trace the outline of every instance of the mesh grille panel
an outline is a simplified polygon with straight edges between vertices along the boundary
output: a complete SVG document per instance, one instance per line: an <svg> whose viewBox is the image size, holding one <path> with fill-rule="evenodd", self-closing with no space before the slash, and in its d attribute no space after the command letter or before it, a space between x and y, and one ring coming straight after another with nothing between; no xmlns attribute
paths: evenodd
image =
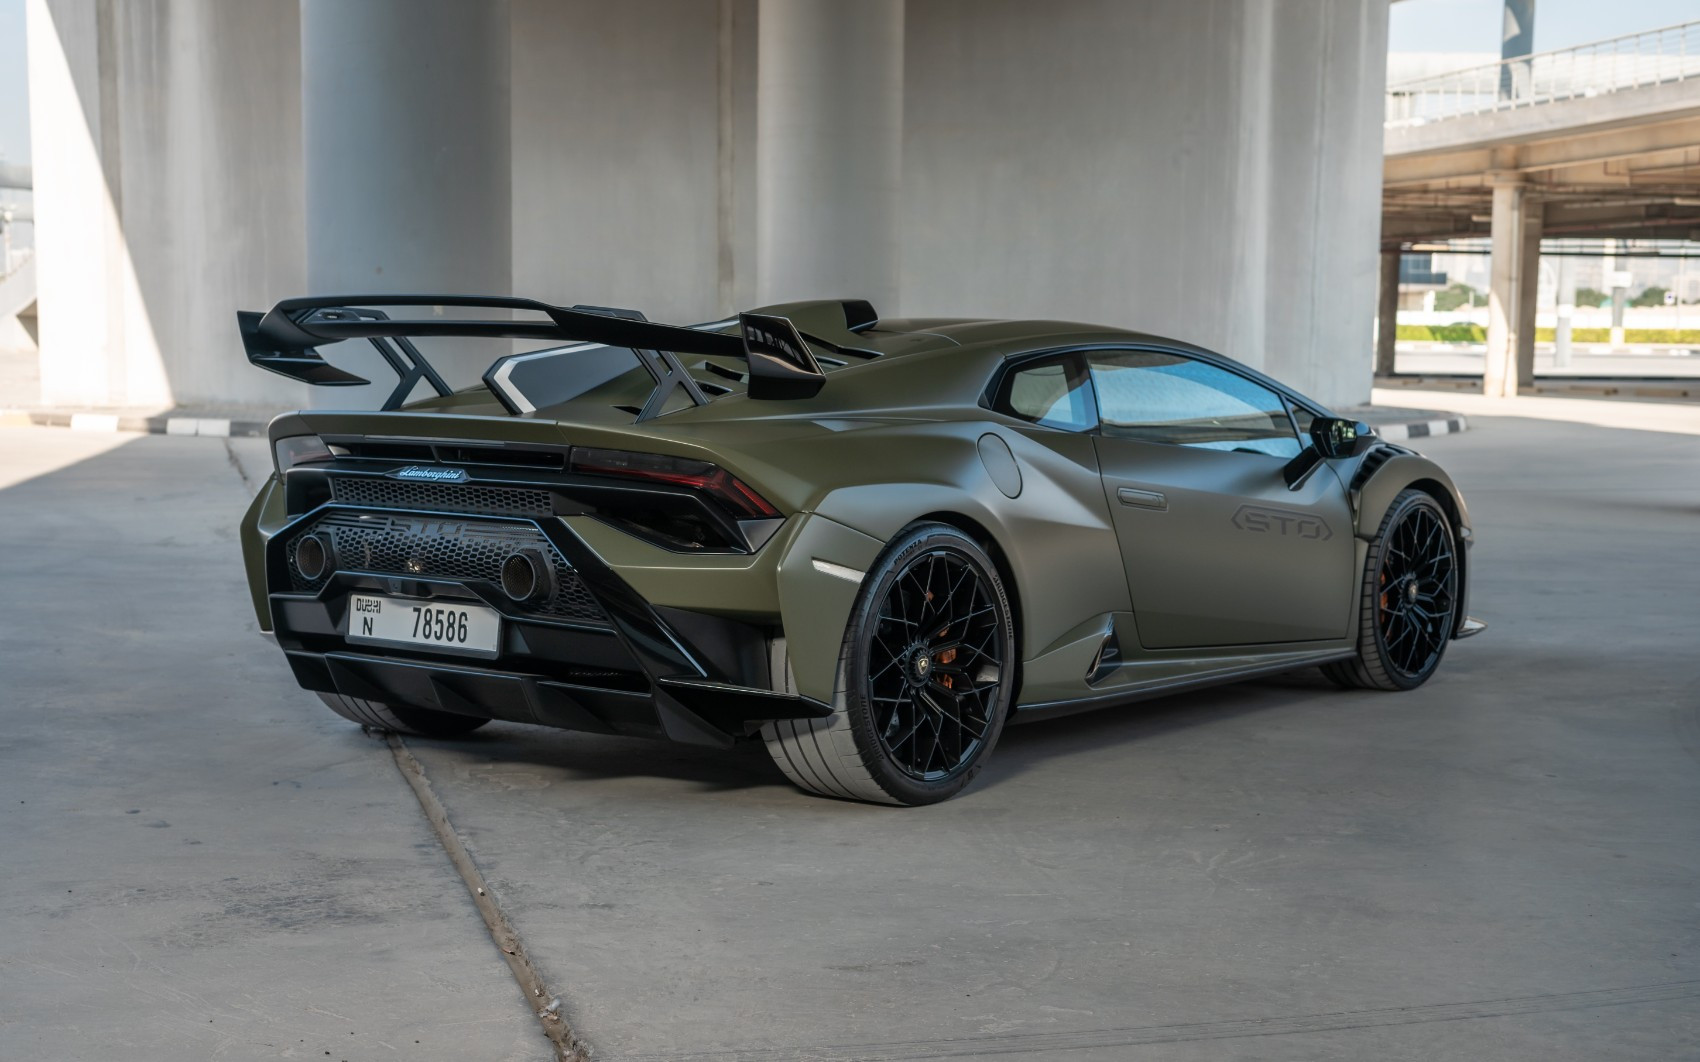
<svg viewBox="0 0 1700 1062"><path fill-rule="evenodd" d="M524 516L546 516L552 513L550 493L544 490L406 482L377 477L358 477L336 476L330 480L334 500L341 503L386 508Z"/></svg>
<svg viewBox="0 0 1700 1062"><path fill-rule="evenodd" d="M294 547L300 536L313 532L332 543L337 570L464 580L481 580L500 585L500 566L505 558L523 547L537 549L553 561L558 591L547 600L524 608L529 612L572 619L601 620L607 618L576 574L538 529L526 526L382 513L329 513L301 530L285 547L291 581L295 591L316 591L329 576L307 580L295 565Z"/></svg>

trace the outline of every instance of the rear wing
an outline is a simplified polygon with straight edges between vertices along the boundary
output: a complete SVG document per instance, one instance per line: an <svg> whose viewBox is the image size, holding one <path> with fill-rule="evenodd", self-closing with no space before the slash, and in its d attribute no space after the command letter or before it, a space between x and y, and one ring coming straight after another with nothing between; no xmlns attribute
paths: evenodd
<svg viewBox="0 0 1700 1062"><path fill-rule="evenodd" d="M826 380L808 341L828 349L871 356L875 354L802 334L788 318L751 313L706 326L686 327L650 322L638 311L586 306L561 307L522 298L438 295L374 295L298 298L281 301L265 314L241 310L238 320L248 359L257 367L317 386L354 386L372 382L327 363L316 348L349 339L368 339L399 379L381 409L397 409L422 379L443 396L452 390L412 342L416 338L456 337L505 338L581 344L559 350L506 356L495 361L482 379L511 414L529 413L544 403L535 364L523 372L521 361L572 359L575 354L606 348L627 348L656 384L638 419L658 415L677 391L683 391L694 405L706 404L709 399L679 361L679 355L739 358L746 362L749 398L769 400L812 397ZM444 307L521 311L534 315L530 320L477 320L437 316ZM845 332L877 320L869 303L845 302ZM432 316L396 318L376 307L430 308ZM737 335L719 330L738 325Z"/></svg>

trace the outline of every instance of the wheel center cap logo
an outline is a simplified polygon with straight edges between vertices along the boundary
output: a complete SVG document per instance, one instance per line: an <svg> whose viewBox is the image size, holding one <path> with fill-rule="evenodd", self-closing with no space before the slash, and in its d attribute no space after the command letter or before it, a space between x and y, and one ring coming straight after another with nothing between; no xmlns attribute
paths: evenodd
<svg viewBox="0 0 1700 1062"><path fill-rule="evenodd" d="M924 655L917 658L914 666L917 674L924 677L928 674L931 664L930 658Z"/></svg>

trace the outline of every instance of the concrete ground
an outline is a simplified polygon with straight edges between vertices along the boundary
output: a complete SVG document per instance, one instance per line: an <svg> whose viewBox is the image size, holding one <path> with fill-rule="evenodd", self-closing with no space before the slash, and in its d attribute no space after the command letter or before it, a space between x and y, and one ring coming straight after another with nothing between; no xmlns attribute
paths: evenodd
<svg viewBox="0 0 1700 1062"><path fill-rule="evenodd" d="M793 791L757 748L732 754L494 724L461 742L408 741L526 947L597 1059L809 1060L1029 1057L1089 1060L1635 1059L1695 1057L1700 1043L1700 653L1693 647L1700 613L1700 409L1525 398L1470 417L1470 432L1422 441L1466 489L1478 534L1472 612L1493 624L1482 637L1454 645L1437 679L1412 694L1341 693L1309 673L1010 729L980 782L948 805L907 812L826 801ZM295 690L276 651L252 635L230 531L244 495L221 441L144 436L105 450L75 432L26 428L0 437L0 466L40 466L41 475L0 491L0 657L7 677L0 732L0 1056L16 1057L197 1057L542 1058L547 1045L385 749ZM265 465L260 443L235 442L251 477ZM1400 404L1444 407L1451 395L1398 393Z"/></svg>
<svg viewBox="0 0 1700 1062"><path fill-rule="evenodd" d="M104 435L41 428L0 430L0 1058L17 1060L358 1059L547 1059L550 1048L384 744L342 724L292 686L272 649L259 639L243 586L234 527L250 496L220 439Z"/></svg>

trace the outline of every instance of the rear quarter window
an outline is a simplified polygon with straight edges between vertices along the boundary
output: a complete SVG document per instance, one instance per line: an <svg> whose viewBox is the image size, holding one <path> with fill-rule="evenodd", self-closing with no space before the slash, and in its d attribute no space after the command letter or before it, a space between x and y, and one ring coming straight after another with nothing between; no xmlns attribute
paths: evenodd
<svg viewBox="0 0 1700 1062"><path fill-rule="evenodd" d="M994 406L998 411L1046 427L1069 431L1086 431L1096 425L1096 415L1088 378L1078 358L1071 354L1019 366L1007 373Z"/></svg>

